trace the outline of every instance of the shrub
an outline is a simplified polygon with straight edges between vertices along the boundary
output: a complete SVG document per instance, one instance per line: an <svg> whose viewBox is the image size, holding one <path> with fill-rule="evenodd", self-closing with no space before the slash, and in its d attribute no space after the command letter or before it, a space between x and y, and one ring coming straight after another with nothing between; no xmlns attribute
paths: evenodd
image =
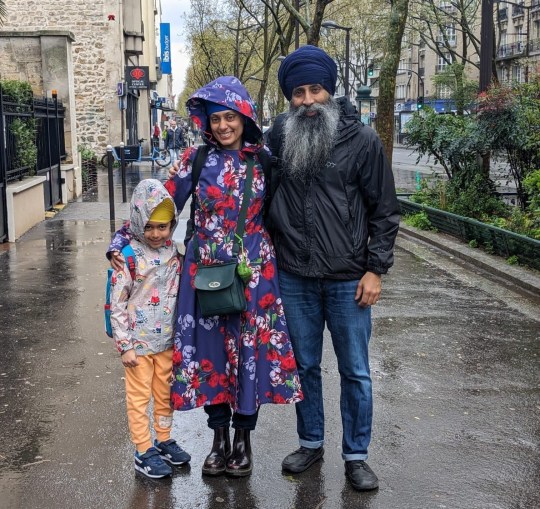
<svg viewBox="0 0 540 509"><path fill-rule="evenodd" d="M510 265L517 265L519 264L519 260L517 256L515 255L513 255L508 258L507 258L506 262Z"/></svg>
<svg viewBox="0 0 540 509"><path fill-rule="evenodd" d="M420 212L406 215L403 219L405 223L413 227L423 230L427 230L436 231L436 230L432 225L425 211Z"/></svg>

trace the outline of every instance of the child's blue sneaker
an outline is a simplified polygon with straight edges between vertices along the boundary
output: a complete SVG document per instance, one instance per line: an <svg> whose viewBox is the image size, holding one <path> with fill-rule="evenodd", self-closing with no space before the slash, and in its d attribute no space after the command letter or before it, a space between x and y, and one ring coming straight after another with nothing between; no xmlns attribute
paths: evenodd
<svg viewBox="0 0 540 509"><path fill-rule="evenodd" d="M190 461L191 457L188 453L181 448L174 439L170 439L161 443L155 439L154 444L155 449L159 452L161 458L165 461L173 465L181 465Z"/></svg>
<svg viewBox="0 0 540 509"><path fill-rule="evenodd" d="M166 464L161 457L159 452L153 447L151 447L142 455L135 451L135 470L150 478L161 478L172 475L172 468Z"/></svg>

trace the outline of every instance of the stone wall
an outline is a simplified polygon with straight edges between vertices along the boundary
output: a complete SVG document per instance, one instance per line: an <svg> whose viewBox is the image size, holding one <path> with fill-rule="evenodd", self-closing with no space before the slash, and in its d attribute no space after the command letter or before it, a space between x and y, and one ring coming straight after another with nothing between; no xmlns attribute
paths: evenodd
<svg viewBox="0 0 540 509"><path fill-rule="evenodd" d="M13 80L26 81L30 83L35 95L44 95L43 90L41 48L41 44L39 38L30 38L12 37L8 36L6 37L0 37L0 78L4 80Z"/></svg>
<svg viewBox="0 0 540 509"><path fill-rule="evenodd" d="M120 113L118 107L116 93L116 83L122 79L122 61L120 43L122 36L119 24L119 0L6 0L7 16L2 31L18 31L29 32L43 30L60 30L72 32L75 40L71 44L73 68L77 133L77 144L89 146L102 153L108 141L117 142L120 138ZM38 95L43 93L42 71L35 42L18 47L9 39L1 42L4 46L0 46L0 77L5 78L18 76L29 81ZM9 59L4 58L5 45L11 45ZM108 14L114 14L115 20L108 21Z"/></svg>

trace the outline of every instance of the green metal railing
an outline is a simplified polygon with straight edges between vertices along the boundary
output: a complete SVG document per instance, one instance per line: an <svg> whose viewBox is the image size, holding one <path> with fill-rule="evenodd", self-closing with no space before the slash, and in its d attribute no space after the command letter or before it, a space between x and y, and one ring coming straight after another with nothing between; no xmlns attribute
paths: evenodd
<svg viewBox="0 0 540 509"><path fill-rule="evenodd" d="M440 231L451 235L466 241L476 240L478 244L487 247L495 254L507 258L511 256L517 256L520 263L536 269L540 271L540 241L494 226L475 220L412 202L402 198L398 198L401 208L402 215L413 214L424 211L428 217L433 227Z"/></svg>

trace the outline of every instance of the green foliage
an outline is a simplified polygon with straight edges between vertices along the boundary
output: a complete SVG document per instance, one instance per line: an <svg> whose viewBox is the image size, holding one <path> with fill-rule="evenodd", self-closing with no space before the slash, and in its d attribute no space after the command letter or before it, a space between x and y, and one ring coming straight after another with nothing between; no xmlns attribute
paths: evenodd
<svg viewBox="0 0 540 509"><path fill-rule="evenodd" d="M493 87L478 97L476 113L465 117L437 114L429 108L414 114L406 126L408 134L407 143L417 151L420 157L427 155L444 168L449 181L422 182L419 190L411 197L413 201L492 224L540 240L540 75L532 76L528 84L519 84L512 87ZM508 163L511 175L516 185L520 208L511 208L505 205L495 192L495 187L486 170L480 163L483 157L488 154L501 157Z"/></svg>
<svg viewBox="0 0 540 509"><path fill-rule="evenodd" d="M494 194L495 190L494 186L491 180L485 179L483 175L478 172L469 171L462 174L448 183L447 188L447 195L448 205L447 210L458 215L472 218L483 221L490 216L506 215L508 212L508 208L500 198Z"/></svg>
<svg viewBox="0 0 540 509"><path fill-rule="evenodd" d="M79 145L78 147L78 151L81 155L81 159L84 161L90 160L94 160L96 158L96 154L94 150L91 149L91 148L84 145Z"/></svg>
<svg viewBox="0 0 540 509"><path fill-rule="evenodd" d="M523 186L523 182L527 175L540 167L540 75L534 75L527 84L517 84L512 87L501 86L497 87L492 87L486 92L479 95L478 102L478 113L476 117L479 131L483 133L486 147L495 154L505 158L508 163L511 174L515 182L520 205L523 210L527 207L528 197L527 192Z"/></svg>
<svg viewBox="0 0 540 509"><path fill-rule="evenodd" d="M446 210L446 183L436 175L433 175L433 177L429 179L423 179L420 181L419 188L410 198L413 202L444 210Z"/></svg>
<svg viewBox="0 0 540 509"><path fill-rule="evenodd" d="M15 166L21 168L30 168L30 175L34 174L37 161L37 147L35 142L36 130L35 119L31 118L15 118L10 127L10 132L14 135L16 142L16 151Z"/></svg>
<svg viewBox="0 0 540 509"><path fill-rule="evenodd" d="M443 167L449 179L453 178L455 174L477 164L477 155L480 150L480 142L477 129L475 127L474 120L470 117L437 114L432 108L425 107L421 112L416 112L406 125L407 133L407 145L412 147L419 153L418 162L422 156L427 156Z"/></svg>
<svg viewBox="0 0 540 509"><path fill-rule="evenodd" d="M403 217L403 221L410 226L423 230L437 231L432 225L425 211L421 211L414 214L409 214Z"/></svg>
<svg viewBox="0 0 540 509"><path fill-rule="evenodd" d="M478 248L479 244L477 240L475 239L473 239L469 241L469 246L472 248Z"/></svg>
<svg viewBox="0 0 540 509"><path fill-rule="evenodd" d="M540 214L540 170L535 170L527 175L523 181L523 185L528 195L529 199L529 203L528 205L531 210L538 210Z"/></svg>
<svg viewBox="0 0 540 509"><path fill-rule="evenodd" d="M454 62L446 67L440 72L431 77L435 86L445 86L449 88L451 92L451 99L453 99L456 105L458 113L462 115L465 108L474 102L478 93L478 81L467 79L465 76L463 63Z"/></svg>
<svg viewBox="0 0 540 509"><path fill-rule="evenodd" d="M509 257L508 257L506 261L509 265L517 265L519 264L519 260L518 256L514 255L513 255Z"/></svg>
<svg viewBox="0 0 540 509"><path fill-rule="evenodd" d="M12 99L16 102L26 104L30 104L33 98L33 94L31 86L29 83L16 80L4 80L0 82L0 88L2 89L2 93Z"/></svg>
<svg viewBox="0 0 540 509"><path fill-rule="evenodd" d="M35 119L28 117L16 117L8 127L15 140L16 149L14 165L19 168L30 168L30 175L34 174L37 161L36 132L36 124ZM0 85L3 94L13 101L24 106L18 106L14 111L28 111L27 106L32 105L33 95L31 86L29 83L16 80L1 80Z"/></svg>

